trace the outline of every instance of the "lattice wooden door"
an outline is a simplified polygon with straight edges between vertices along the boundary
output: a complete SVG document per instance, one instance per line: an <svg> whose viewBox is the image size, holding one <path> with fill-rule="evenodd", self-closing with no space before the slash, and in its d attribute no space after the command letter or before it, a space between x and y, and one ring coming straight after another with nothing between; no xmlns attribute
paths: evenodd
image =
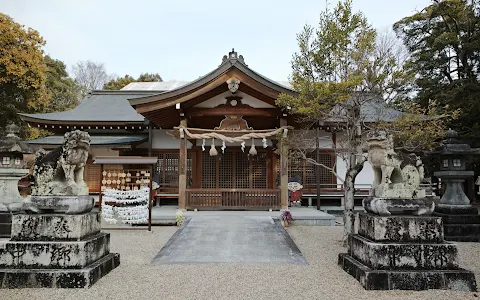
<svg viewBox="0 0 480 300"><path fill-rule="evenodd" d="M179 153L157 153L158 159L157 163L155 167L157 172L159 176L159 182L160 188L164 190L173 189L178 189L179 167ZM187 186L191 185L192 168L193 164L192 157L191 153L187 153Z"/></svg>
<svg viewBox="0 0 480 300"><path fill-rule="evenodd" d="M289 178L294 178L299 179L301 183L305 189L315 189L317 181L322 184L322 188L326 188L335 187L336 179L333 175L327 168L320 167L319 171L320 175L317 179L316 169L314 164L308 163L306 161L299 158L289 159L289 167L288 174ZM328 167L333 168L335 165L335 156L333 152L320 151L318 159L319 159L319 163L323 164ZM309 153L305 155L309 158L317 159L315 151Z"/></svg>
<svg viewBox="0 0 480 300"><path fill-rule="evenodd" d="M257 156L250 156L239 149L227 149L224 154L221 153L217 156L210 156L207 151L202 152L202 188L239 189L254 189L267 188L267 155L266 151L258 150Z"/></svg>

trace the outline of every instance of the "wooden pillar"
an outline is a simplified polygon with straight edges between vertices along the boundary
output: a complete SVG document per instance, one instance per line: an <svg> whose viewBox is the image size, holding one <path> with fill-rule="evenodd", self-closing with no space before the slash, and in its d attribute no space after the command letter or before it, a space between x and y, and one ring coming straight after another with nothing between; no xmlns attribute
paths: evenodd
<svg viewBox="0 0 480 300"><path fill-rule="evenodd" d="M320 168L322 167L317 164L320 163L320 154L319 147L320 139L319 134L320 136L320 131L318 127L317 127L315 131L316 133L316 140L315 138L316 147L315 152L317 165L315 165L316 179L316 192L317 210L320 210Z"/></svg>
<svg viewBox="0 0 480 300"><path fill-rule="evenodd" d="M100 185L99 202L99 211L101 214L102 209L103 193L102 188L101 188L103 184L101 183L101 179L103 179L104 164L100 164L101 169L100 172Z"/></svg>
<svg viewBox="0 0 480 300"><path fill-rule="evenodd" d="M186 189L187 177L186 179L187 173L187 140L185 135L183 138L181 136L180 141L179 166L179 198L178 203L179 209L186 209ZM187 119L182 119L180 123L180 127L187 127Z"/></svg>
<svg viewBox="0 0 480 300"><path fill-rule="evenodd" d="M280 175L281 181L280 179L281 200L281 209L288 209L288 149L284 143L280 143ZM280 119L280 126L287 126L287 121L285 117Z"/></svg>
<svg viewBox="0 0 480 300"><path fill-rule="evenodd" d="M152 151L153 135L153 123L150 121L148 121L148 156L150 157L152 155Z"/></svg>
<svg viewBox="0 0 480 300"><path fill-rule="evenodd" d="M148 216L148 231L151 231L152 212L153 197L152 184L153 167L154 166L150 165L150 171L149 169L150 174L149 179L149 193Z"/></svg>

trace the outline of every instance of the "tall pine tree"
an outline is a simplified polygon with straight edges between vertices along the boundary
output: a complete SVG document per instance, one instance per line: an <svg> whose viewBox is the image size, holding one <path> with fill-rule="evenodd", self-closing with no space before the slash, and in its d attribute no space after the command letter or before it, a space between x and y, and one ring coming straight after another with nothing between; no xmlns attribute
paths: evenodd
<svg viewBox="0 0 480 300"><path fill-rule="evenodd" d="M412 91L418 104L424 107L428 106L429 101L435 101L442 106L447 105L453 110L460 109L461 117L449 124L459 131L464 137L468 137L476 146L480 146L480 73L480 2L476 0L438 0L411 16L403 18L394 25L394 29L399 37L402 38L411 55L406 65L408 69L416 75L415 87Z"/></svg>

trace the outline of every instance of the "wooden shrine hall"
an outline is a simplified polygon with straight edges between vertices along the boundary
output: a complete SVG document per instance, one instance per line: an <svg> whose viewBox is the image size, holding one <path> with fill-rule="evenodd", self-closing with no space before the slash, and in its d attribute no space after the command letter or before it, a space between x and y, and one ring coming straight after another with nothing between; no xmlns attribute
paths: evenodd
<svg viewBox="0 0 480 300"><path fill-rule="evenodd" d="M130 100L130 104L147 119L160 128L174 129L168 133L180 140L178 189L179 199L179 207L188 209L206 206L210 208L253 209L257 208L278 209L288 207L288 159L280 152L278 159L272 150L278 147L278 137L288 135L288 116L274 105L279 93L294 93L290 89L263 77L251 70L244 62L243 58L233 51L224 57L221 65L215 70L203 77L180 88L160 94ZM187 176L187 142L202 151L195 151L195 166Z"/></svg>
<svg viewBox="0 0 480 300"><path fill-rule="evenodd" d="M158 195L178 197L178 207L184 209L249 209L276 210L288 207L288 182L290 177L298 177L306 190L314 190L317 180L326 186L337 187L337 179L324 168L319 174L314 171L314 166L299 160L289 161L281 144L281 138L296 128L295 118L276 106L275 101L280 93L295 93L288 85L273 81L257 73L248 67L242 56L232 50L215 70L192 82L131 83L119 91L94 91L76 108L69 111L45 114L20 114L30 125L51 130L55 135L31 141L30 144L45 148L58 145L64 132L73 129L87 130L92 138L92 162L95 156L158 156L158 162L155 167L154 180L159 184ZM330 140L331 145L314 154L325 165L335 168L337 159L332 149L336 138L334 133L322 130L322 134ZM86 178L92 193L100 192L100 171L96 165L90 164L86 167Z"/></svg>

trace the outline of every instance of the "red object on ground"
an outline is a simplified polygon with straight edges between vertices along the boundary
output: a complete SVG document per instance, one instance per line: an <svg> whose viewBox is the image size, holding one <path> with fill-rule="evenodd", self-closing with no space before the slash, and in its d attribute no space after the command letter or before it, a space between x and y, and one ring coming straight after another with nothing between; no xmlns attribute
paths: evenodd
<svg viewBox="0 0 480 300"><path fill-rule="evenodd" d="M294 192L292 190L290 193L290 201L300 201L302 194L303 196L303 191L299 190Z"/></svg>

